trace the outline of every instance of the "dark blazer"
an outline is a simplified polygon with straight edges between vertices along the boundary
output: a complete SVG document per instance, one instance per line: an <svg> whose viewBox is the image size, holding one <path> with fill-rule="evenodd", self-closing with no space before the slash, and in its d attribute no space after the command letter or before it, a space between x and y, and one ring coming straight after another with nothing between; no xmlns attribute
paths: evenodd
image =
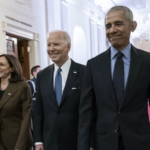
<svg viewBox="0 0 150 150"><path fill-rule="evenodd" d="M6 90L5 91L3 96L1 100L0 101L0 122L1 130L0 132L2 140L4 145L8 150L12 150L16 149L21 150L30 149L32 145L32 139L30 127L31 107L31 102L32 104L31 97L31 93L29 87L27 83L23 81L19 82L12 83L10 82Z"/></svg>
<svg viewBox="0 0 150 150"><path fill-rule="evenodd" d="M81 89L83 76L84 74L85 66L78 64L73 61L71 61L71 65L68 76L65 88L64 89L62 99L59 108L55 97L53 82L53 79L54 65L52 65L39 72L37 78L37 91L36 104L34 118L34 138L35 142L43 142L44 144L44 149L47 150L77 150L77 137L78 123L79 111L78 113L80 99Z"/></svg>
<svg viewBox="0 0 150 150"><path fill-rule="evenodd" d="M34 90L33 86L31 82L28 82L29 85L31 90L32 96L34 92ZM33 81L35 85L36 88L36 81L37 79L36 78L32 78L31 81ZM29 81L30 81L30 80L29 79Z"/></svg>
<svg viewBox="0 0 150 150"><path fill-rule="evenodd" d="M111 74L110 49L101 54L94 58L88 61L83 82L83 85L81 97L81 101L79 111L80 116L79 119L78 147L78 150L89 150L89 142L91 129L93 126L94 132L94 146L95 150L118 150L118 128L120 125L120 130L122 134L123 140L124 145L126 150L150 150L150 126L148 118L147 107L147 95L149 98L150 92L150 53L140 50L132 46L131 53L131 58L129 74L127 83L123 99L120 107L118 106L113 86Z"/></svg>
<svg viewBox="0 0 150 150"><path fill-rule="evenodd" d="M35 107L36 99L36 90L35 92L36 87L36 83L37 79L35 78L30 79L32 80L28 80L28 83L30 87L32 96L32 108L31 113L33 118L33 116ZM33 84L29 81L33 81L35 86L35 89L34 89ZM31 126L32 128L32 124L31 122Z"/></svg>

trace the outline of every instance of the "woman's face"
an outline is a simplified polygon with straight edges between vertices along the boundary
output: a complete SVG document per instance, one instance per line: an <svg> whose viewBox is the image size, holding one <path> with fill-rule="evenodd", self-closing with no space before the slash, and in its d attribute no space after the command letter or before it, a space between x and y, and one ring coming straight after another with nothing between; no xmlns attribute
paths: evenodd
<svg viewBox="0 0 150 150"><path fill-rule="evenodd" d="M4 57L0 57L0 78L3 79L7 78L8 79L11 77L12 69L9 64L6 58Z"/></svg>

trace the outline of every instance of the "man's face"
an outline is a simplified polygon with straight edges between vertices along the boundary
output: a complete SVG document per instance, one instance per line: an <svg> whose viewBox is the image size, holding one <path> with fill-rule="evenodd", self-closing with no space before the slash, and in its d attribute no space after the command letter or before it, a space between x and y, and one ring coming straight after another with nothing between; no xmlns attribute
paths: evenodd
<svg viewBox="0 0 150 150"><path fill-rule="evenodd" d="M69 43L64 39L63 34L62 32L52 32L52 34L51 32L47 41L47 52L52 61L54 62L60 67L67 61L68 57L68 53L70 50L70 45L71 47L70 43Z"/></svg>
<svg viewBox="0 0 150 150"><path fill-rule="evenodd" d="M40 73L41 69L40 67L36 69L36 72L33 72L33 76L36 78L39 71Z"/></svg>
<svg viewBox="0 0 150 150"><path fill-rule="evenodd" d="M119 51L126 47L129 43L130 35L130 33L132 30L133 32L136 27L134 29L134 27L133 23L129 22L126 18L124 12L120 10L120 11L109 12L106 16L105 21L106 35L108 39L112 46L118 50Z"/></svg>

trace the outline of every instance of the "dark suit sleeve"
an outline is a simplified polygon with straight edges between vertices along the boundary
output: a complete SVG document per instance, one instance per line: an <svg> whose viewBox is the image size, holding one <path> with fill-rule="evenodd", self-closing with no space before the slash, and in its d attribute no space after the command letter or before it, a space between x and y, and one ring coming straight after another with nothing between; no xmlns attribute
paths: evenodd
<svg viewBox="0 0 150 150"><path fill-rule="evenodd" d="M148 92L147 93L147 97L149 104L150 107L150 84L149 82Z"/></svg>
<svg viewBox="0 0 150 150"><path fill-rule="evenodd" d="M94 114L94 102L95 100L92 77L91 68L89 63L88 61L86 68L84 77L83 82L82 90L81 94L81 98L79 110L79 121L78 138L78 150L89 150L90 146L91 131L92 129Z"/></svg>
<svg viewBox="0 0 150 150"><path fill-rule="evenodd" d="M40 75L39 72L37 76L36 91L36 101L34 113L33 120L33 128L34 142L43 142L43 135L42 137L43 133L42 135L43 131L43 105L41 96L41 92L39 92L43 89L40 89Z"/></svg>
<svg viewBox="0 0 150 150"><path fill-rule="evenodd" d="M31 82L29 80L28 83L30 87L32 95L33 95L34 90Z"/></svg>

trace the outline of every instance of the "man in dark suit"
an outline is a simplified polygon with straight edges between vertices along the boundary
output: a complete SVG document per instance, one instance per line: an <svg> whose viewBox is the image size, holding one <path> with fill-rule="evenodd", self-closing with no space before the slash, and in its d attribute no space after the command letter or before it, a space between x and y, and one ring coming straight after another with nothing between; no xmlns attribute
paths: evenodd
<svg viewBox="0 0 150 150"><path fill-rule="evenodd" d="M71 42L70 37L68 33L64 31L54 31L49 34L47 41L47 52L49 56L54 63L46 68L39 72L37 78L37 89L36 104L34 118L34 137L36 148L36 150L77 150L77 139L79 110L79 106L81 89L83 76L84 74L85 66L82 65L75 62L69 58L68 54L70 50L71 46Z"/></svg>
<svg viewBox="0 0 150 150"><path fill-rule="evenodd" d="M110 9L106 15L105 19L106 35L108 39L111 44L111 46L108 50L94 58L88 61L85 72L82 89L81 96L81 101L79 111L79 120L78 143L78 150L89 150L89 144L90 134L93 130L94 138L94 149L97 150L150 150L150 125L148 120L147 105L147 96L150 97L150 54L134 47L134 46L129 43L130 33L134 31L136 27L136 23L133 19L133 15L130 9L126 7L122 6L115 6Z"/></svg>

